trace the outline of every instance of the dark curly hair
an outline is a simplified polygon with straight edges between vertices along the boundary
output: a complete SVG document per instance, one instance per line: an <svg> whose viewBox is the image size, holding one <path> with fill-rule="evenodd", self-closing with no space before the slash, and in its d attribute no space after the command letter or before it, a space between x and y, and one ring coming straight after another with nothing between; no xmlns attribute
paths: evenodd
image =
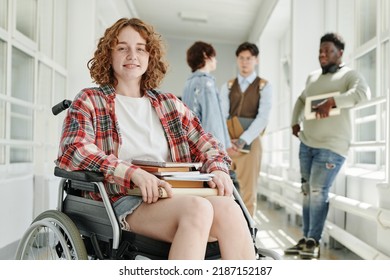
<svg viewBox="0 0 390 280"><path fill-rule="evenodd" d="M114 75L114 72L112 66L112 53L113 49L118 43L118 35L122 29L129 26L135 29L146 41L146 49L149 54L149 60L148 67L141 79L141 90L158 88L167 71L168 65L165 60L165 48L160 35L155 32L153 27L136 18L121 18L114 24L105 31L104 36L100 38L93 58L88 61L87 66L90 71L90 74L93 81L99 85L111 85L115 87L118 82Z"/></svg>
<svg viewBox="0 0 390 280"><path fill-rule="evenodd" d="M335 33L328 33L324 35L323 35L320 40L320 43L326 42L330 42L334 43L335 46L340 50L344 50L345 46L345 43L343 39L339 34Z"/></svg>
<svg viewBox="0 0 390 280"><path fill-rule="evenodd" d="M216 52L212 45L201 41L196 41L187 51L187 62L193 72L205 66L205 61L207 58L211 58L216 56Z"/></svg>

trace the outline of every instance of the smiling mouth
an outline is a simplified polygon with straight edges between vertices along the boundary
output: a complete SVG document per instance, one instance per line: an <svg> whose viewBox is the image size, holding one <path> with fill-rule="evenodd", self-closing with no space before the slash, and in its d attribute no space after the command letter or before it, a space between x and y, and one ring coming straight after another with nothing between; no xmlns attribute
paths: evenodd
<svg viewBox="0 0 390 280"><path fill-rule="evenodd" d="M139 65L133 64L124 64L126 65L122 65L126 68L127 68L131 69L139 67Z"/></svg>

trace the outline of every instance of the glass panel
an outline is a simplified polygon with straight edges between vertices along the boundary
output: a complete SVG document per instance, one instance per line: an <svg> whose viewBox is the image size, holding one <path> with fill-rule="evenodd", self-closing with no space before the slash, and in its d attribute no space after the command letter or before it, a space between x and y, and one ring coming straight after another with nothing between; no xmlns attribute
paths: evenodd
<svg viewBox="0 0 390 280"><path fill-rule="evenodd" d="M55 31L54 47L55 51L54 56L54 60L64 67L66 67L67 33L67 1L57 0L55 2L55 12L54 25Z"/></svg>
<svg viewBox="0 0 390 280"><path fill-rule="evenodd" d="M375 121L371 122L369 122L360 124L356 126L356 141L360 142L361 141L375 141L376 139L376 128Z"/></svg>
<svg viewBox="0 0 390 280"><path fill-rule="evenodd" d="M45 105L45 107L51 107L51 103L52 81L52 70L48 66L41 62L40 61L38 68L38 84L37 99L37 103L40 105Z"/></svg>
<svg viewBox="0 0 390 280"><path fill-rule="evenodd" d="M20 140L33 140L33 110L29 108L13 104L11 106L11 139Z"/></svg>
<svg viewBox="0 0 390 280"><path fill-rule="evenodd" d="M4 139L5 138L6 124L6 105L4 101L0 101L0 139Z"/></svg>
<svg viewBox="0 0 390 280"><path fill-rule="evenodd" d="M381 79L382 83L382 87L380 95L385 97L386 93L390 95L390 83L389 79L390 75L390 62L389 64L390 58L390 44L388 40L387 42L383 44L382 53L382 57L381 61L382 63L382 75Z"/></svg>
<svg viewBox="0 0 390 280"><path fill-rule="evenodd" d="M356 152L356 155L357 163L364 164L376 164L376 152Z"/></svg>
<svg viewBox="0 0 390 280"><path fill-rule="evenodd" d="M0 100L0 139L5 139L6 125L6 104L5 102ZM4 145L0 145L0 165L3 164L5 164L5 154L6 148Z"/></svg>
<svg viewBox="0 0 390 280"><path fill-rule="evenodd" d="M52 59L52 54L53 32L53 0L41 0L39 3L39 8L40 14L44 15L39 18L39 50L46 55Z"/></svg>
<svg viewBox="0 0 390 280"><path fill-rule="evenodd" d="M34 73L33 74L34 67L33 62L33 57L32 57L21 51L19 49L13 48L12 63L12 82L11 95L16 98L26 101L33 102L33 89Z"/></svg>
<svg viewBox="0 0 390 280"><path fill-rule="evenodd" d="M388 0L382 0L381 15L382 13L381 20L382 32L389 30L390 26L390 13L389 15L390 7L390 1Z"/></svg>
<svg viewBox="0 0 390 280"><path fill-rule="evenodd" d="M385 141L386 137L386 124L388 124L388 120L386 118L386 103L382 103L380 107L380 113L381 111L380 118L381 118L379 124L380 122L380 131L379 140L384 141Z"/></svg>
<svg viewBox="0 0 390 280"><path fill-rule="evenodd" d="M54 94L53 98L54 98L52 106L60 102L65 99L66 95L66 78L62 75L56 72L55 75L55 87Z"/></svg>
<svg viewBox="0 0 390 280"><path fill-rule="evenodd" d="M37 28L36 24L37 20L37 0L16 0L16 29L32 40L36 42L36 32Z"/></svg>
<svg viewBox="0 0 390 280"><path fill-rule="evenodd" d="M5 146L1 145L0 146L0 165L4 165L5 163Z"/></svg>
<svg viewBox="0 0 390 280"><path fill-rule="evenodd" d="M7 59L6 52L6 44L4 41L0 40L0 94L5 94L6 88L6 63Z"/></svg>
<svg viewBox="0 0 390 280"><path fill-rule="evenodd" d="M8 0L0 0L0 27L4 29L7 29L7 24L8 16L7 18L8 10Z"/></svg>
<svg viewBox="0 0 390 280"><path fill-rule="evenodd" d="M376 114L376 108L375 106L371 106L371 107L364 108L357 111L356 113L356 117L359 118L368 116L372 116L372 115Z"/></svg>
<svg viewBox="0 0 390 280"><path fill-rule="evenodd" d="M371 90L371 97L376 97L376 74L377 76L376 67L376 50L374 49L357 60L357 70L363 75Z"/></svg>
<svg viewBox="0 0 390 280"><path fill-rule="evenodd" d="M385 166L386 162L386 156L385 149L381 149L380 152L380 157L381 159L379 164L382 166Z"/></svg>
<svg viewBox="0 0 390 280"><path fill-rule="evenodd" d="M358 46L362 45L376 36L376 5L377 1L367 0L359 0L359 7L360 7L357 20L358 28L357 27L358 37L357 35L358 41Z"/></svg>
<svg viewBox="0 0 390 280"><path fill-rule="evenodd" d="M19 148L11 147L10 152L10 163L17 163L28 162L32 162L32 148Z"/></svg>

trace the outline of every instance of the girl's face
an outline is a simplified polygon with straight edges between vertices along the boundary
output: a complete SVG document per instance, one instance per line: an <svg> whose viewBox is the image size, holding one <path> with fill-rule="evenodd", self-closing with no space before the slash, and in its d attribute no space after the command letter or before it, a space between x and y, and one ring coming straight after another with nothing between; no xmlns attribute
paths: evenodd
<svg viewBox="0 0 390 280"><path fill-rule="evenodd" d="M127 82L131 80L136 80L140 81L142 76L146 71L148 66L149 58L149 54L146 49L146 42L136 30L129 26L122 29L118 35L118 44L113 48L112 55L112 65L114 72L114 74L119 83L123 82Z"/></svg>

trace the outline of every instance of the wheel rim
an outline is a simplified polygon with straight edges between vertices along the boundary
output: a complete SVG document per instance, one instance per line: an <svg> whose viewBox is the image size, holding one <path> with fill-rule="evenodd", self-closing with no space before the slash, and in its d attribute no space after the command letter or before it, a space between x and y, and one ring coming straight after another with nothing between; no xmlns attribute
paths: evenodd
<svg viewBox="0 0 390 280"><path fill-rule="evenodd" d="M16 254L16 259L37 260L64 260L87 259L88 257L84 243L77 228L68 216L61 212L54 210L48 210L37 217L30 226L23 236L19 244Z"/></svg>
<svg viewBox="0 0 390 280"><path fill-rule="evenodd" d="M64 238L64 235L56 225L49 219L43 219L45 220L38 221L32 224L31 230L28 234L27 241L22 251L21 259L39 260L46 259L44 260L63 259L75 259L71 252L73 247L69 248L69 240L67 240L66 233Z"/></svg>

